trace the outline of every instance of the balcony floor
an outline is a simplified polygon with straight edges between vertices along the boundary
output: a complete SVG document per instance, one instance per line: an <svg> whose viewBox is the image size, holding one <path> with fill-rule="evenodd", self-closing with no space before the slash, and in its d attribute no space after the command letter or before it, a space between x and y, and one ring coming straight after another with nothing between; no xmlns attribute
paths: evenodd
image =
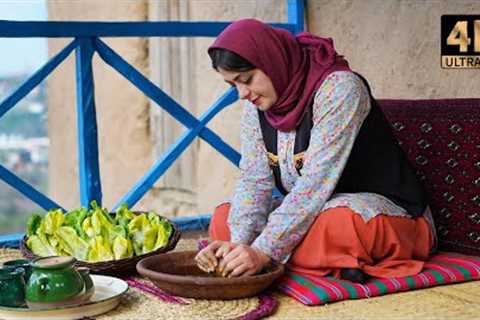
<svg viewBox="0 0 480 320"><path fill-rule="evenodd" d="M458 284L441 286L372 298L357 300L349 300L318 306L305 306L289 297L277 292L273 296L280 302L277 311L269 318L274 319L385 319L476 319L480 317L480 281L474 281ZM96 317L97 320L104 319L126 319L131 317L136 318L140 315L142 319L174 319L173 315L179 317L196 318L195 315L204 319L223 319L222 315L227 315L227 309L237 308L244 304L243 308L251 308L252 299L242 299L235 302L192 300L196 305L210 309L211 314L205 318L206 315L192 309L185 314L186 306L177 306L164 303L153 297L149 298L138 290L129 290L128 296L120 307L106 314ZM207 237L205 232L184 232L175 250L194 250L198 239ZM0 249L0 262L19 257L20 253L17 249Z"/></svg>

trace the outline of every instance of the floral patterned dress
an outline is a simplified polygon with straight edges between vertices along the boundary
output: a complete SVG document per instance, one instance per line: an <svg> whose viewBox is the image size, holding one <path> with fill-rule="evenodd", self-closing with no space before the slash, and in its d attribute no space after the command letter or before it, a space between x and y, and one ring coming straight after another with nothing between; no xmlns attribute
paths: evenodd
<svg viewBox="0 0 480 320"><path fill-rule="evenodd" d="M361 79L351 72L340 71L329 74L315 95L313 107L312 127L309 147L305 152L300 176L295 167L294 157L295 131L287 132L278 131L277 146L282 183L289 193L284 197L273 197L274 179L272 171L269 166L266 148L263 139L257 109L253 104L246 102L241 122L241 157L240 168L241 172L232 201L228 222L232 242L250 244L277 261L286 262L294 249L300 242L317 216L326 209L338 207L348 207L361 216L366 222L380 214L410 218L406 211L382 195L371 193L332 193L347 161L356 137L371 108L368 92ZM434 231L430 212L428 207L424 215Z"/></svg>

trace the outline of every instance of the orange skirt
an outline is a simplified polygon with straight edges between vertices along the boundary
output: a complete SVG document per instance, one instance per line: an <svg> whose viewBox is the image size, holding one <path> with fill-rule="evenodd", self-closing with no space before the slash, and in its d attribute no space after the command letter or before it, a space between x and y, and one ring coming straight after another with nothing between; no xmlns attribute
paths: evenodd
<svg viewBox="0 0 480 320"><path fill-rule="evenodd" d="M421 271L433 245L433 238L430 226L424 217L414 219L379 215L371 219L366 223L360 215L346 207L339 207L325 210L319 214L301 242L292 253L286 267L291 270L321 276L329 274L339 278L341 268L358 268L370 276L379 277L397 277L415 275ZM227 222L230 207L230 203L224 203L215 209L209 229L209 235L212 240L230 241L230 232Z"/></svg>

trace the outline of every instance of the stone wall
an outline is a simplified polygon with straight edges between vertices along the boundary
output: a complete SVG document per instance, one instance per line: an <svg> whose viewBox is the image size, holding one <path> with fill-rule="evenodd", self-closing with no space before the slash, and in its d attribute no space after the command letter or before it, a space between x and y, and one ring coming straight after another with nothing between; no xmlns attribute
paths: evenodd
<svg viewBox="0 0 480 320"><path fill-rule="evenodd" d="M366 1L344 0L316 0L308 2L308 14L307 18L309 30L317 34L332 37L339 53L345 55L353 69L362 74L370 81L374 95L378 97L399 98L444 98L479 97L478 85L480 78L479 70L458 70L440 69L440 20L442 14L467 14L480 11L480 2L474 0L442 1L394 1L372 0Z"/></svg>
<svg viewBox="0 0 480 320"><path fill-rule="evenodd" d="M215 206L229 198L233 192L238 173L238 169L206 143L202 141L199 146L197 179L198 183L198 208L200 212L211 212ZM228 1L207 0L203 1L191 1L193 15L192 20L210 20L229 21L242 18L253 17L269 22L286 21L286 1L278 0L248 1ZM214 39L206 39L196 38L196 58L197 66L195 72L197 84L198 113L200 114L206 111L207 107L229 87L223 80L211 67L211 62L207 54L207 49ZM224 140L232 145L236 150L240 151L239 137L240 119L242 105L240 101L223 110L208 126L220 135Z"/></svg>
<svg viewBox="0 0 480 320"><path fill-rule="evenodd" d="M316 34L333 38L338 52L346 56L352 68L369 79L375 96L381 98L417 98L478 97L476 86L480 81L479 70L444 70L440 68L440 18L442 14L466 14L480 11L478 1L401 1L307 0L307 29ZM111 205L151 166L156 143L149 128L149 102L143 95L107 67L99 66L95 72L102 177L105 205ZM193 0L173 1L167 0L135 1L83 1L75 2L49 1L50 20L109 20L124 21L147 20L148 8L160 1L178 5L188 12L187 19L194 21L226 21L252 16L268 22L286 21L286 0ZM50 182L52 197L69 208L78 204L75 102L73 58L49 79L49 134L51 139ZM211 212L215 205L232 195L238 170L202 140L194 144L197 162L196 178L186 195L159 185L140 202L137 208L154 208L168 215L202 212ZM200 116L228 87L211 68L206 50L213 38L195 38L191 43L194 53L185 59L193 59L191 77L195 89L189 102L189 111ZM242 104L236 103L220 114L209 126L239 151L239 121ZM132 39L110 39L108 43L146 74L152 73L147 64L148 40ZM57 52L66 41L51 40L50 53Z"/></svg>

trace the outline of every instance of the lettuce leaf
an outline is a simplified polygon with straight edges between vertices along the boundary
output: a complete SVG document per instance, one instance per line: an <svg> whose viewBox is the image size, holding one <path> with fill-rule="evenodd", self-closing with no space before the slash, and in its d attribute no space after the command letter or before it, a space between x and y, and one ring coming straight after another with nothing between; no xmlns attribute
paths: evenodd
<svg viewBox="0 0 480 320"><path fill-rule="evenodd" d="M40 226L42 219L38 214L34 214L28 219L27 224L27 228L26 232L27 236L30 236L35 235L37 230Z"/></svg>
<svg viewBox="0 0 480 320"><path fill-rule="evenodd" d="M73 227L79 236L84 239L88 239L88 235L85 232L82 226L84 221L88 216L89 212L86 208L82 208L80 209L68 212L65 216L65 220L64 224L67 226Z"/></svg>
<svg viewBox="0 0 480 320"><path fill-rule="evenodd" d="M88 254L88 261L91 262L107 261L115 259L114 258L114 256L110 248L110 245L105 240L102 236L96 236L92 241L90 244L90 250Z"/></svg>
<svg viewBox="0 0 480 320"><path fill-rule="evenodd" d="M121 259L128 258L133 256L133 249L132 244L130 240L124 237L119 236L114 239L112 248L115 260L116 259Z"/></svg>
<svg viewBox="0 0 480 320"><path fill-rule="evenodd" d="M83 261L87 260L89 249L89 244L78 235L76 231L73 227L66 226L62 226L57 230L56 235L60 245L62 249L71 255L78 259Z"/></svg>
<svg viewBox="0 0 480 320"><path fill-rule="evenodd" d="M50 210L43 218L35 213L28 220L26 229L27 239L26 245L38 256L71 255L82 261L94 262L128 258L137 255L145 254L165 246L168 242L173 231L172 226L167 220L162 218L153 212L144 213L136 215L128 209L127 205L123 205L111 216L106 209L100 207L93 201L89 209L81 208L64 214L61 209Z"/></svg>
<svg viewBox="0 0 480 320"><path fill-rule="evenodd" d="M35 254L42 257L47 256L53 256L58 255L56 251L53 247L52 248L48 242L36 235L32 235L26 240L26 244L29 249Z"/></svg>

